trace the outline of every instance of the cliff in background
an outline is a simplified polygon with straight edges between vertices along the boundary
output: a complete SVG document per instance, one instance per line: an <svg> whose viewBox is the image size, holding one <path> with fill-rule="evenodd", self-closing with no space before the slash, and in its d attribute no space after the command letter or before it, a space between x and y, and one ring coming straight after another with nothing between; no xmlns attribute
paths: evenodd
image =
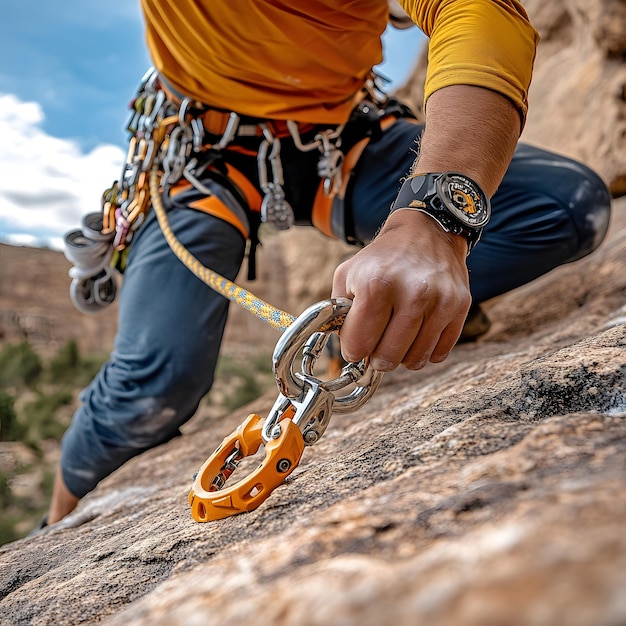
<svg viewBox="0 0 626 626"><path fill-rule="evenodd" d="M192 475L226 435L252 411L265 416L276 394L272 392L222 420L201 410L184 429L184 436L135 459L106 480L63 523L32 539L17 541L0 549L0 621L12 624L220 624L250 621L275 624L396 624L621 625L626 621L626 199L617 199L609 235L596 254L486 304L494 327L480 342L458 346L447 361L418 373L400 371L387 375L373 399L357 413L334 416L322 441L305 451L301 466L253 513L201 525L190 519L187 497ZM543 35L525 138L594 164L619 195L626 170L624 88L626 83L624 2L530 1L526 3ZM294 312L323 295L325 275L346 250L316 238L303 261L330 256L328 266L314 267L316 283L288 282L277 288L285 273L260 289L282 289ZM290 233L271 248L284 256L280 267L290 270L302 260L302 234Z"/></svg>

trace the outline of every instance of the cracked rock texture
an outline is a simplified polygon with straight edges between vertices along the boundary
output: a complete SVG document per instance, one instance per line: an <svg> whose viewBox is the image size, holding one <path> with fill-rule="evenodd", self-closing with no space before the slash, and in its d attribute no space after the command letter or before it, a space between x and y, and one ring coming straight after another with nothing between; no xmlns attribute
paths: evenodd
<svg viewBox="0 0 626 626"><path fill-rule="evenodd" d="M0 624L196 625L238 623L378 626L382 624L544 625L617 626L626 622L626 199L616 200L610 234L597 252L577 263L559 268L534 283L485 304L493 325L488 334L476 343L457 346L447 361L416 373L399 371L386 375L375 397L359 412L334 416L321 442L305 451L301 464L257 511L201 525L191 520L187 499L191 478L219 442L251 412L267 415L276 394L270 393L222 420L201 410L185 428L183 436L133 460L99 485L64 522L33 537L0 548ZM575 42L601 42L611 63L624 41L609 16L623 8L623 2L528 4L542 19L557 11L577 12ZM557 128L563 123L584 125L585 111L564 122L536 96L528 133L543 113ZM543 69L553 56L575 54L566 44L544 60ZM614 164L603 161L608 153L594 153L607 176ZM542 140L557 149L563 136L557 133L552 143L547 131ZM604 31L592 18L602 14ZM320 297L311 289L307 304Z"/></svg>
<svg viewBox="0 0 626 626"><path fill-rule="evenodd" d="M191 519L186 499L192 475L222 439L252 411L266 415L275 396L272 392L220 422L200 413L188 424L183 436L132 461L101 484L66 521L40 535L4 546L0 552L0 622L10 624L220 624L244 620L276 624L544 624L617 625L626 623L626 275L626 202L619 200L609 237L597 253L580 262L557 270L537 282L488 303L493 329L480 342L458 346L446 362L417 373L400 371L387 375L373 399L357 413L335 416L319 444L306 450L301 464L257 511L208 524L197 524Z"/></svg>

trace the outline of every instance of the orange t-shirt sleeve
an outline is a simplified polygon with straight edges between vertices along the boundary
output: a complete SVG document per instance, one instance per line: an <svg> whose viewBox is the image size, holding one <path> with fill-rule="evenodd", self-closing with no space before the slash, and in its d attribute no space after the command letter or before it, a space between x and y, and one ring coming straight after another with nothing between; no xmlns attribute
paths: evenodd
<svg viewBox="0 0 626 626"><path fill-rule="evenodd" d="M517 106L523 128L528 106L528 93L539 35L531 24L523 7L515 0L399 0L405 10L419 27L429 38L429 62L425 87L425 101L435 91L447 86L462 84L480 86L494 90L510 98Z"/></svg>

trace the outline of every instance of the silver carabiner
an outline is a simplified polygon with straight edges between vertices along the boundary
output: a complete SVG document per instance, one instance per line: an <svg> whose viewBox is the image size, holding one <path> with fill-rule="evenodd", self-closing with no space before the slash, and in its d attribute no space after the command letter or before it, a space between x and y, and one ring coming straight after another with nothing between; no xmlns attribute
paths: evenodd
<svg viewBox="0 0 626 626"><path fill-rule="evenodd" d="M215 147L218 150L224 149L232 140L234 138L240 122L240 117L235 112L231 112L225 129L222 137Z"/></svg>
<svg viewBox="0 0 626 626"><path fill-rule="evenodd" d="M293 209L285 197L283 186L284 182L282 164L280 157L281 144L280 139L274 136L267 124L260 124L263 134L263 139L259 147L257 156L259 184L264 193L261 208L261 221L269 224L279 230L285 230L290 228L295 220ZM268 159L271 166L271 181L269 180L267 164ZM268 157L268 150L271 146L271 150Z"/></svg>
<svg viewBox="0 0 626 626"><path fill-rule="evenodd" d="M185 97L182 101L179 106L178 117L178 123L180 127L187 127L187 122L186 117L188 112L191 105L191 101L189 97Z"/></svg>
<svg viewBox="0 0 626 626"><path fill-rule="evenodd" d="M334 398L333 394L326 390L317 382L311 379L303 379L303 390L299 399L287 398L280 393L263 425L262 436L265 443L280 436L281 430L279 423L281 417L290 409L293 413L291 421L300 429L305 445L309 446L315 444L323 435L330 421Z"/></svg>
<svg viewBox="0 0 626 626"><path fill-rule="evenodd" d="M146 136L150 137L155 126L155 122L158 116L162 111L162 109L166 101L166 94L160 90L155 93L155 100L150 113L144 116L141 125L141 129Z"/></svg>
<svg viewBox="0 0 626 626"><path fill-rule="evenodd" d="M325 342L317 333L327 335L340 329L351 305L351 300L344 298L337 298L322 301L309 307L290 325L277 342L272 359L272 366L279 390L282 395L293 400L301 400L306 391L306 384L314 383L334 396L332 408L334 412L345 413L356 410L365 404L380 384L383 373L373 369L368 360L364 359L358 363L350 363L344 367L339 378L329 381L322 381L313 376L313 364ZM304 350L302 373L294 368L294 362L299 353ZM338 396L336 392L352 384L356 387L345 396Z"/></svg>

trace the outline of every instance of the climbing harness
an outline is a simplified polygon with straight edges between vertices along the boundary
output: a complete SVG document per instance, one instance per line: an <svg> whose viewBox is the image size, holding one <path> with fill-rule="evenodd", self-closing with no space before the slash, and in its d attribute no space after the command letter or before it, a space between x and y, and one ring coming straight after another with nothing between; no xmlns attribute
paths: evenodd
<svg viewBox="0 0 626 626"><path fill-rule="evenodd" d="M65 256L75 265L69 273L73 280L70 290L73 303L81 311L91 313L109 305L115 299L116 289L114 271L105 269L110 265L123 272L127 249L150 208L149 174L154 164L160 170L160 185L164 191L171 188L183 178L204 193L211 192L197 179L207 166L207 156L219 154L238 137L259 137L261 141L257 153L258 175L263 197L259 209L261 221L283 231L294 223L294 212L285 197L283 171L280 155L282 138L291 136L297 148L304 152L319 150L318 174L322 178L324 191L329 196L341 185L343 154L340 150L344 125L317 130L312 141L303 142L301 133L316 128L310 125L257 119L213 110L177 93L152 67L142 79L136 96L131 103L131 114L127 127L131 135L127 155L120 178L102 195L102 214L89 214L89 224L67 234L65 238ZM374 75L366 84L364 92L371 100L382 102L382 91Z"/></svg>
<svg viewBox="0 0 626 626"><path fill-rule="evenodd" d="M319 151L318 173L323 182L323 193L331 197L344 185L342 141L345 125L316 131L311 141L303 142L301 124L244 118L235 113L216 112L167 90L167 85L153 68L144 77L131 107L132 112L128 126L131 136L122 175L102 196L102 212L86 215L80 228L65 235L65 255L72 263L70 295L78 310L91 313L111 304L117 292L113 267L122 272L128 247L151 206L168 245L181 262L210 287L283 333L275 348L272 366L280 394L265 421L253 413L224 441L197 473L189 497L193 518L203 522L251 510L259 506L298 465L305 446L314 445L326 431L332 412L344 413L358 409L373 395L383 375L371 368L367 359L346 365L337 378L324 382L314 374L314 366L331 334L339 332L351 303L346 299L328 299L310 307L296 318L264 301L205 266L180 243L170 227L162 195L183 179L206 195L213 195L211 189L198 179L210 161L203 157L223 151L236 137L257 137L260 141L257 156L259 185L264 195L259 207L261 221L283 230L294 224L294 211L285 197L280 138L290 136L300 152ZM254 455L264 444L265 458L257 469L231 487L225 485L244 458ZM371 116L378 109L363 105L360 110ZM294 366L299 353L303 355L300 368ZM375 88L368 83L368 89L373 95Z"/></svg>

